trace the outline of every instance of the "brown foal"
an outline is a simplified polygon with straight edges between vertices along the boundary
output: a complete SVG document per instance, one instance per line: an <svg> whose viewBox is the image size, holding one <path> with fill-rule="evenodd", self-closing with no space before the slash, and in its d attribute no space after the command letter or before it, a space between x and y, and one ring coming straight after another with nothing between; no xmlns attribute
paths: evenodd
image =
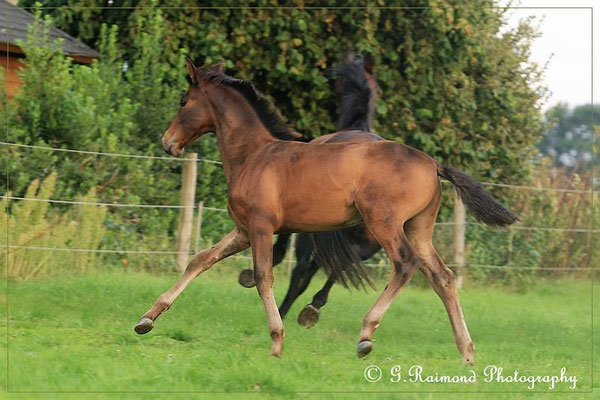
<svg viewBox="0 0 600 400"><path fill-rule="evenodd" d="M439 176L450 180L467 206L479 220L487 224L505 226L519 219L497 202L474 181L458 170L443 166L424 153L399 143L388 141L377 141L312 144L290 141L300 135L284 125L275 108L249 83L223 75L223 64L201 69L196 68L189 59L186 67L193 83L182 99L179 112L163 136L162 143L166 152L180 157L185 147L205 133L215 132L229 190L228 210L237 227L215 245L197 254L177 283L160 297L135 327L136 332L142 334L151 330L157 317L166 310L193 279L220 260L251 247L258 292L264 304L272 340L271 354L281 356L284 330L273 293L272 254L272 238L274 233L331 231L363 222L382 246L393 265L387 286L364 318L358 345L358 356L364 356L371 351L373 334L384 314L407 281L419 267L423 270L447 309L460 353L467 364L474 363L474 349L457 296L454 275L443 263L432 245L432 235L441 200Z"/></svg>

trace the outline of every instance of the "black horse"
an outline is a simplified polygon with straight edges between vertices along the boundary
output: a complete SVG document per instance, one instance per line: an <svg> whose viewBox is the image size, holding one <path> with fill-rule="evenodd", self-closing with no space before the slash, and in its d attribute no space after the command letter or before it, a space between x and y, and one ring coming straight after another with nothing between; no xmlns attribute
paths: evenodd
<svg viewBox="0 0 600 400"><path fill-rule="evenodd" d="M283 319L294 302L307 288L312 278L319 269L323 269L329 277L322 289L317 292L310 303L299 314L298 323L306 327L311 327L318 321L321 308L326 304L331 287L337 282L345 286L364 287L363 279L365 275L348 271L364 271L361 261L371 257L382 248L364 225L360 224L340 231L321 233L299 233L295 242L297 264L293 271L289 288L284 300L278 309ZM373 133L372 123L375 106L377 87L373 60L369 57L362 59L355 58L353 54L349 54L341 64L332 71L337 78L337 90L341 99L338 127L340 132L320 137L310 142L315 144L351 141L375 141L384 139ZM280 234L273 248L273 266L279 264L284 258L288 248L291 234ZM245 287L254 287L253 271L248 269L240 272L239 283ZM332 258L328 249L333 246L346 250L344 256ZM353 263L357 267L349 269L343 267L342 263Z"/></svg>

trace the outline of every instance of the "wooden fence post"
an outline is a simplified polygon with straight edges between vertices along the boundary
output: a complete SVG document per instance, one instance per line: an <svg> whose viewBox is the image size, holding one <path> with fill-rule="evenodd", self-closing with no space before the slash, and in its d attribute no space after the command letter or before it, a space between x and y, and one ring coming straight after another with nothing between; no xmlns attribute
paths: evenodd
<svg viewBox="0 0 600 400"><path fill-rule="evenodd" d="M198 207L196 220L195 239L194 252L197 253L200 251L199 247L201 236L201 229L203 213L203 201L198 202Z"/></svg>
<svg viewBox="0 0 600 400"><path fill-rule="evenodd" d="M196 187L197 165L196 161L197 157L197 153L189 153L185 156L188 160L184 161L183 170L181 196L181 203L182 207L180 213L179 228L178 232L176 261L178 269L183 272L186 269L188 262L193 223L193 215L195 191Z"/></svg>
<svg viewBox="0 0 600 400"><path fill-rule="evenodd" d="M454 215L454 262L457 266L457 288L461 288L463 284L464 270L465 266L465 220L466 214L464 204L459 197L457 192L455 190Z"/></svg>
<svg viewBox="0 0 600 400"><path fill-rule="evenodd" d="M511 265L512 264L513 252L514 232L513 226L512 225L508 227L508 246L507 265Z"/></svg>

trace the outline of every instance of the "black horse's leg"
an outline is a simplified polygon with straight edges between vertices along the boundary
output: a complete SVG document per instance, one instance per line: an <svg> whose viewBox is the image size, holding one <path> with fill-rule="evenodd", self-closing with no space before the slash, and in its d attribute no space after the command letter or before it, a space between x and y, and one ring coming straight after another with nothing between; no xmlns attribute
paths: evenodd
<svg viewBox="0 0 600 400"><path fill-rule="evenodd" d="M314 261L307 260L297 264L293 271L288 291L279 309L281 317L284 318L295 301L306 289L316 272L318 271L319 267Z"/></svg>
<svg viewBox="0 0 600 400"><path fill-rule="evenodd" d="M313 298L312 302L306 306L298 315L298 323L304 327L309 328L313 326L318 322L320 313L320 309L327 303L328 295L332 287L335 282L335 278L329 277L323 288L317 292Z"/></svg>
<svg viewBox="0 0 600 400"><path fill-rule="evenodd" d="M291 233L286 233L284 234L279 234L277 239L273 247L273 267L274 267L281 263L284 258L288 248L291 235ZM248 288L254 287L256 283L254 279L254 271L251 269L246 269L241 271L238 280L241 286Z"/></svg>
<svg viewBox="0 0 600 400"><path fill-rule="evenodd" d="M273 266L280 264L283 260L288 249L290 240L292 233L282 233L284 234L279 234L277 239L273 247Z"/></svg>
<svg viewBox="0 0 600 400"><path fill-rule="evenodd" d="M330 277L327 281L323 288L318 292L317 292L313 298L312 304L315 308L319 309L323 307L327 302L329 293L332 287L336 280Z"/></svg>

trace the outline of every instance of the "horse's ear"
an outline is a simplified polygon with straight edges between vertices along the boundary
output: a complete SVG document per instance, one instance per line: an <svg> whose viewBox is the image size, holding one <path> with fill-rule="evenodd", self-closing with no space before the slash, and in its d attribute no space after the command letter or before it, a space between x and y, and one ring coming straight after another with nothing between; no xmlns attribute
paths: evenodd
<svg viewBox="0 0 600 400"><path fill-rule="evenodd" d="M225 67L225 63L222 59L215 64L213 65L209 68L210 71L215 72L219 74L224 74Z"/></svg>
<svg viewBox="0 0 600 400"><path fill-rule="evenodd" d="M187 71L190 77L193 84L197 84L197 69L191 59L186 56L185 58Z"/></svg>
<svg viewBox="0 0 600 400"><path fill-rule="evenodd" d="M363 66L366 72L372 75L376 74L375 73L375 62L373 57L369 54L368 54L364 57L363 62Z"/></svg>

